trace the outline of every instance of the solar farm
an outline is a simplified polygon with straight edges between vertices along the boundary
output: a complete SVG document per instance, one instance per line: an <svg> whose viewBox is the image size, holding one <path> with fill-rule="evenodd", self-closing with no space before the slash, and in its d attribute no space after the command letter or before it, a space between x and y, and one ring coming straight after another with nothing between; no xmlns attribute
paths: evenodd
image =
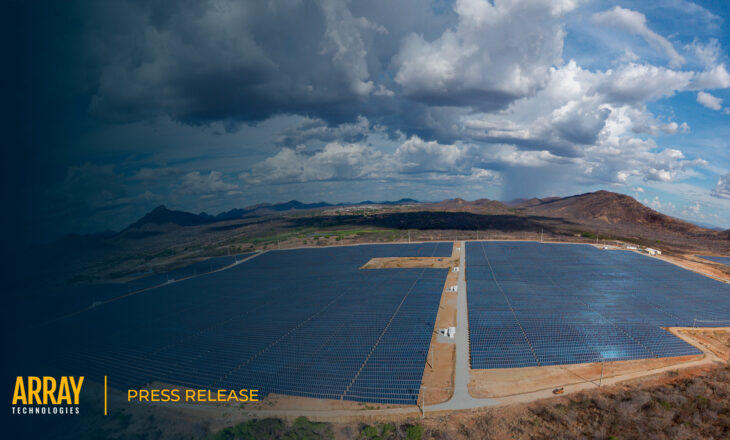
<svg viewBox="0 0 730 440"><path fill-rule="evenodd" d="M162 286L104 304L53 324L53 330L65 336L42 351L45 357L61 360L61 368L99 380L107 374L111 385L121 389L142 387L154 381L195 388L222 389L259 389L262 396L271 393L319 398L398 404L416 404L438 307L448 270L431 268L363 270L357 269L372 258L393 256L430 257L451 256L452 243L369 245L266 252L229 269ZM47 332L49 328L40 328L38 338Z"/></svg>
<svg viewBox="0 0 730 440"><path fill-rule="evenodd" d="M730 289L727 285L656 259L625 251L605 251L589 245L549 244L530 242L468 242L466 247L471 367L475 369L508 368L683 356L701 353L698 349L675 337L661 327L669 326L730 326Z"/></svg>
<svg viewBox="0 0 730 440"><path fill-rule="evenodd" d="M128 284L78 287L71 299L98 297L100 304L23 334L45 346L34 346L44 358L57 359L59 368L100 381L108 375L110 385L119 389L141 388L156 383L202 389L258 389L261 397L271 394L383 404L417 405L427 378L424 374L430 349L449 269L428 267L362 269L370 260L394 257L452 257L453 242L436 242L291 249L211 259L165 274L153 274ZM633 252L605 250L589 245L528 242L475 241L465 242L465 278L467 285L469 367L484 370L691 356L703 353L662 327L717 327L730 325L730 287L722 283L662 261ZM45 337L50 330L65 337L56 340Z"/></svg>

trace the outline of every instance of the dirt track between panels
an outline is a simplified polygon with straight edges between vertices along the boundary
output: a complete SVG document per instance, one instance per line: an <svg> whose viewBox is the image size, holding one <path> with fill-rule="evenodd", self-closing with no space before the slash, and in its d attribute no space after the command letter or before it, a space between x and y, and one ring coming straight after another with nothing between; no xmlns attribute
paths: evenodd
<svg viewBox="0 0 730 440"><path fill-rule="evenodd" d="M447 276L443 291L433 332L429 351L422 381L425 391L425 400L427 405L442 403L450 399L453 394L454 378L455 348L454 340L438 335L438 329L456 326L456 305L457 293L449 291L449 287L457 284L458 278L458 272L450 270ZM459 242L455 242L452 249L452 257L448 260L452 267L458 266L459 253L456 249ZM423 394L418 401L423 402Z"/></svg>

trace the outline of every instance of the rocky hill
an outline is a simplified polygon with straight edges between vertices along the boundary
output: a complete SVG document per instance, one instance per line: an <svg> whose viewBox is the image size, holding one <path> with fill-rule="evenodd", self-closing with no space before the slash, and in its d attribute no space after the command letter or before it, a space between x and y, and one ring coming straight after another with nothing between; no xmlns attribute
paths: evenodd
<svg viewBox="0 0 730 440"><path fill-rule="evenodd" d="M544 199L536 203L535 198L515 207L521 211L531 215L561 218L569 220L610 225L629 225L659 229L693 235L700 234L709 234L714 235L715 231L660 213L642 204L633 198L626 195L602 190L568 197Z"/></svg>

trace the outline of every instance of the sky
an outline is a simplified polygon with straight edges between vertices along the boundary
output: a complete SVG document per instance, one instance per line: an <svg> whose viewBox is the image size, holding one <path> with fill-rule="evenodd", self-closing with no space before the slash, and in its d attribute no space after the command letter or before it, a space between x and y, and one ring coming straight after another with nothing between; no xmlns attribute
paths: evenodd
<svg viewBox="0 0 730 440"><path fill-rule="evenodd" d="M430 202L450 198L509 200L522 197L566 196L602 189L628 194L658 211L704 225L730 229L730 76L728 62L730 11L722 1L438 0L391 0L153 1L123 0L106 2L18 3L3 30L11 69L4 74L7 133L3 176L6 204L25 233L45 236L121 229L158 205L194 212L216 213L261 202L393 200L406 197Z"/></svg>

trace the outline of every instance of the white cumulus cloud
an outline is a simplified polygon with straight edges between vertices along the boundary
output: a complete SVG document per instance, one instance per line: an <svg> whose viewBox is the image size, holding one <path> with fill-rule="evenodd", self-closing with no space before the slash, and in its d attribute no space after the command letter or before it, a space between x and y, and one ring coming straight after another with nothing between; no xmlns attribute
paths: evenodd
<svg viewBox="0 0 730 440"><path fill-rule="evenodd" d="M723 100L708 93L701 91L699 91L697 95L697 102L710 109L714 110L718 110L718 111L722 109L722 104Z"/></svg>
<svg viewBox="0 0 730 440"><path fill-rule="evenodd" d="M575 2L567 1L557 2L545 0L457 0L455 8L459 23L443 32L436 40L428 41L422 34L412 33L406 37L393 61L396 70L395 79L408 97L425 102L443 105L469 105L487 110L503 108L515 100L533 94L544 86L549 78L551 66L561 62L564 32L559 16L575 7Z"/></svg>
<svg viewBox="0 0 730 440"><path fill-rule="evenodd" d="M182 180L178 188L181 194L192 195L199 194L204 195L224 192L228 192L238 189L237 185L224 182L222 179L222 173L218 171L210 171L207 175L197 171L192 171L182 176Z"/></svg>
<svg viewBox="0 0 730 440"><path fill-rule="evenodd" d="M650 45L657 50L663 52L669 59L669 65L672 67L680 67L686 60L676 50L670 41L650 29L646 23L646 19L645 15L639 12L617 6L612 9L600 13L594 14L593 19L599 24L611 26L627 31L644 39Z"/></svg>

